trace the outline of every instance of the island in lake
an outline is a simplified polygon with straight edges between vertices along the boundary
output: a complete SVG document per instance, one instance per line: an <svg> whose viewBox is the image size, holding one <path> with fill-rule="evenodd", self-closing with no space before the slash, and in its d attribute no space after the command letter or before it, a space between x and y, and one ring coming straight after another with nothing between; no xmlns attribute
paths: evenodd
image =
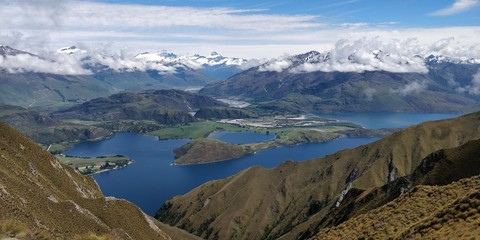
<svg viewBox="0 0 480 240"><path fill-rule="evenodd" d="M331 141L340 137L347 136L383 136L392 133L393 129L383 129L375 130L365 129L358 125L348 122L344 122L320 118L314 116L286 117L282 117L255 119L237 119L228 121L219 121L214 124L228 124L236 127L244 131L272 134L276 137L271 140L260 142L237 144L206 138L199 138L180 147L174 150L175 157L174 164L177 165L202 164L228 160L237 158L252 154L258 151L283 146L290 146L305 143L324 142ZM189 131L180 130L179 133L184 133ZM164 133L169 130L163 129ZM182 129L181 127L176 129Z"/></svg>

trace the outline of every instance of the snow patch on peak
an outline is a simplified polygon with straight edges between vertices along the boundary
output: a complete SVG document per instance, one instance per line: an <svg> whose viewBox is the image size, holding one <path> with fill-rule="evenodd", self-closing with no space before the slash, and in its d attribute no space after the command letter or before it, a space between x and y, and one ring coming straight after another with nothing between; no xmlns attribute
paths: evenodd
<svg viewBox="0 0 480 240"><path fill-rule="evenodd" d="M225 57L221 55L217 52L212 52L209 56L204 56L197 54L190 56L180 56L173 53L162 52L158 53L148 53L143 53L139 54L134 58L143 60L149 62L154 62L168 64L178 64L187 66L196 69L200 68L203 66L218 66L222 65L231 66L240 66L246 63L247 60L240 58L231 58Z"/></svg>
<svg viewBox="0 0 480 240"><path fill-rule="evenodd" d="M66 47L58 49L57 52L58 53L69 54L80 53L84 54L88 52L87 51L79 48L75 46L69 46L71 47Z"/></svg>

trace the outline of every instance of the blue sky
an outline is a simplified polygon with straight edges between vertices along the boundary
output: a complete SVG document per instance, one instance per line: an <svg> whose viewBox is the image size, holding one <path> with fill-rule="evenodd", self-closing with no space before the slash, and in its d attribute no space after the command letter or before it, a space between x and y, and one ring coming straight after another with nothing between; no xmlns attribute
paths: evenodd
<svg viewBox="0 0 480 240"><path fill-rule="evenodd" d="M294 54L312 50L324 50L332 47L341 39L379 38L384 40L397 39L404 41L415 39L420 44L431 44L448 39L453 44L467 49L469 45L478 45L480 37L480 0L344 0L281 0L275 1L239 0L144 0L140 1L122 0L83 1L79 0L0 0L0 44L6 44L26 49L35 49L56 48L73 45L77 45L86 48L107 48L113 51L125 50L131 52L155 51L164 50L184 54L207 54L211 51L218 51L224 54L250 58L275 57L285 53Z"/></svg>
<svg viewBox="0 0 480 240"><path fill-rule="evenodd" d="M135 1L129 0L105 0L102 2L174 6L187 6L204 8L219 7L242 9L264 9L265 13L290 15L295 14L300 14L317 15L319 21L337 22L341 23L346 22L358 22L375 24L385 22L395 22L404 27L428 27L451 26L476 26L480 24L480 10L479 5L470 7L456 14L441 16L433 16L430 14L441 9L452 7L455 1L449 0L348 0L341 1L335 0L297 0L279 1L237 0L162 0L158 1L150 0ZM473 3L477 1L469 1Z"/></svg>

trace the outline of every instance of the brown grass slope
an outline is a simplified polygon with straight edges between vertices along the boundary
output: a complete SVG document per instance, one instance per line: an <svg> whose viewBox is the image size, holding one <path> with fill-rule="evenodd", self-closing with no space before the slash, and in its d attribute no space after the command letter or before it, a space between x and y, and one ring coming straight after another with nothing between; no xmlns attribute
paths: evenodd
<svg viewBox="0 0 480 240"><path fill-rule="evenodd" d="M16 221L20 222L33 232L43 232L55 239L69 239L91 233L98 236L107 235L111 236L115 239L170 239L169 235L156 226L156 222L146 215L136 206L124 200L109 198L105 198L92 178L81 175L69 167L61 165L58 160L28 138L0 121L0 220Z"/></svg>
<svg viewBox="0 0 480 240"><path fill-rule="evenodd" d="M177 164L193 164L206 163L226 160L236 158L247 155L249 153L242 146L228 143L213 139L197 139L182 146L174 150L175 158L176 158L174 162Z"/></svg>
<svg viewBox="0 0 480 240"><path fill-rule="evenodd" d="M480 234L480 177L476 176L441 186L430 186L422 185L415 187L407 193L388 203L383 206L351 219L335 227L322 229L313 239L419 239L476 239Z"/></svg>
<svg viewBox="0 0 480 240"><path fill-rule="evenodd" d="M421 164L417 167L413 174L405 177L401 177L381 187L367 190L357 189L353 188L345 195L344 199L339 207L333 209L316 224L309 227L308 231L304 232L301 238L308 238L325 228L335 226L347 220L382 206L397 198L402 194L407 193L413 187L420 185L445 185L461 179L466 178L480 174L480 140L474 140L455 148L439 150L431 154L422 160ZM405 227L409 225L415 224L415 221L404 221L401 225ZM447 204L443 202L438 206ZM430 206L424 206L426 210Z"/></svg>
<svg viewBox="0 0 480 240"><path fill-rule="evenodd" d="M301 236L312 225L318 224L337 202L343 191L351 188L365 190L380 187L401 177L412 174L422 160L431 153L440 149L456 147L472 140L480 138L480 114L478 112L454 119L430 122L410 127L370 144L351 149L347 149L325 157L299 163L287 162L272 169L253 167L227 179L209 182L182 196L178 196L166 202L156 214L156 218L203 237L211 239L274 239L285 235L283 239L293 239Z"/></svg>

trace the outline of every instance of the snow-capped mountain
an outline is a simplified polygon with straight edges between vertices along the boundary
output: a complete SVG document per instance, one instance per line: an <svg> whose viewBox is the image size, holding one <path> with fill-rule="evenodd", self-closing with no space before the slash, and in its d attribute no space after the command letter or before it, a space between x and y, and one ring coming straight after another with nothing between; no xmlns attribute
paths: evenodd
<svg viewBox="0 0 480 240"><path fill-rule="evenodd" d="M63 48L57 50L57 53L72 54L79 52L79 53L83 53L83 54L87 53L87 51L79 48L75 46L72 46Z"/></svg>
<svg viewBox="0 0 480 240"><path fill-rule="evenodd" d="M343 51L335 51L322 52L312 51L302 54L290 56L285 56L271 60L259 66L258 70L261 72L279 72L288 71L292 73L318 72L361 72L368 71L409 72L426 73L431 66L444 63L461 64L480 64L480 59L468 58L452 58L440 55L431 55L422 56L418 54L409 56L398 53L394 53L377 49L369 50L371 51L353 49L351 52Z"/></svg>
<svg viewBox="0 0 480 240"><path fill-rule="evenodd" d="M10 56L14 56L22 54L26 54L32 56L36 56L33 54L28 52L15 49L10 47L6 45L0 45L0 55L4 57Z"/></svg>
<svg viewBox="0 0 480 240"><path fill-rule="evenodd" d="M146 52L139 54L134 58L144 60L150 62L161 62L170 64L173 63L178 63L186 65L190 67L197 68L203 66L217 66L221 65L230 66L240 66L246 63L248 60L241 58L235 58L225 57L216 52L212 52L209 56L204 56L197 54L190 56L179 56L173 53L164 52L152 53Z"/></svg>
<svg viewBox="0 0 480 240"><path fill-rule="evenodd" d="M464 58L460 59L452 58L441 55L430 55L426 57L425 58L425 63L429 65L432 64L450 63L459 64L480 64L480 59L472 58Z"/></svg>

